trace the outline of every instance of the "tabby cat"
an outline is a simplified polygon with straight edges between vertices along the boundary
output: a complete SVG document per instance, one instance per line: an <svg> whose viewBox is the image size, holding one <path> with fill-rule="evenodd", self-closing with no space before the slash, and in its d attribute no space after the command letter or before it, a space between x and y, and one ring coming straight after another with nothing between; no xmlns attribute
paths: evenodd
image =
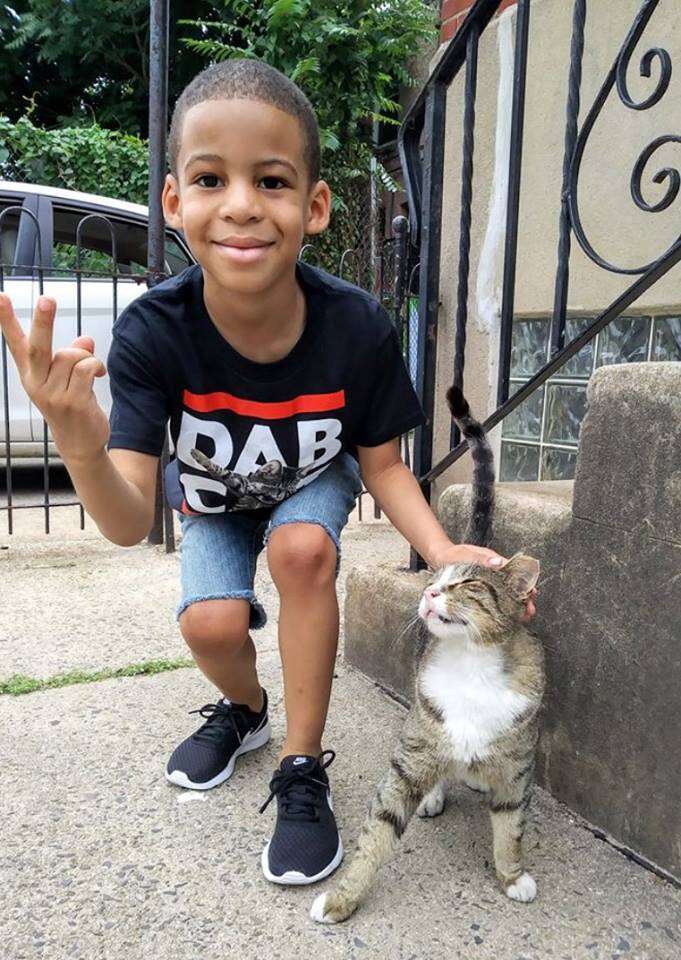
<svg viewBox="0 0 681 960"><path fill-rule="evenodd" d="M380 866L390 857L414 812L423 817L433 817L444 810L446 778L455 778L487 794L491 816L495 870L507 897L520 901L532 901L536 895L535 879L523 869L521 845L532 790L540 708L545 684L543 652L539 642L521 621L526 599L538 580L539 562L519 552L499 568L458 563L440 570L432 584L424 590L418 611L424 634L417 657L415 696L389 769L374 798L360 836L357 851L340 883L314 900L310 916L319 922L336 923L349 917L365 897ZM471 520L465 542L485 546L490 538L494 488L493 455L481 426L471 417L468 405L459 389L451 388L446 396L453 416L469 444L475 464Z"/></svg>

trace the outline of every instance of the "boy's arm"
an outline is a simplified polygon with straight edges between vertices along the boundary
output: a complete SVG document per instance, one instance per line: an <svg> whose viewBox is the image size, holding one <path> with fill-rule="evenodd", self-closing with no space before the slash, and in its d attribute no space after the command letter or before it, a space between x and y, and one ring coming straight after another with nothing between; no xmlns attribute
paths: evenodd
<svg viewBox="0 0 681 960"><path fill-rule="evenodd" d="M132 450L116 449L109 451L102 449L100 453L85 460L64 459L75 489L84 508L107 539L121 546L131 546L140 542L149 532L153 524L156 492L156 484L159 458Z"/></svg>
<svg viewBox="0 0 681 960"><path fill-rule="evenodd" d="M446 564L461 560L494 565L498 565L505 560L492 550L471 545L454 545L441 526L423 495L417 480L401 459L399 448L399 439L395 439L375 447L358 447L359 464L364 484L394 525L432 569L436 569Z"/></svg>
<svg viewBox="0 0 681 960"><path fill-rule="evenodd" d="M500 566L506 559L486 548L465 544L456 545L447 536L424 497L417 480L401 459L399 448L399 438L375 447L358 447L359 464L364 484L396 528L434 570L447 564L461 561L493 566ZM535 614L536 588L526 602L526 610L522 620L529 621Z"/></svg>
<svg viewBox="0 0 681 960"><path fill-rule="evenodd" d="M54 300L44 297L38 299L29 336L25 335L14 313L10 299L0 293L0 326L13 356L24 388L49 425L53 438L85 509L107 539L124 546L132 545L143 539L152 527L158 458L128 450L106 451L109 434L108 418L97 402L93 389L94 378L106 375L106 367L94 354L94 343L91 337L80 336L67 348L52 353L52 334L56 305Z"/></svg>

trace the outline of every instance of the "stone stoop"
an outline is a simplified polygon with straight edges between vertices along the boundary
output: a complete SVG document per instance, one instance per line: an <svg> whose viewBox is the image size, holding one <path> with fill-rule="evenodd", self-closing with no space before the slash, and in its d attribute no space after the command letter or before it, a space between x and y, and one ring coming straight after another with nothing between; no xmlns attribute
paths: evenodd
<svg viewBox="0 0 681 960"><path fill-rule="evenodd" d="M681 576L681 363L645 363L600 367L588 383L588 411L582 426L575 482L498 483L492 547L508 557L521 549L541 562L537 615L531 626L545 645L549 680L538 770L539 782L563 802L625 846L668 873L681 880ZM378 564L353 570L348 579L345 609L345 656L354 665L402 697L410 698L413 684L413 647L420 625L415 616L420 594L430 575ZM462 542L469 513L470 486L453 484L440 497L438 515L453 541Z"/></svg>

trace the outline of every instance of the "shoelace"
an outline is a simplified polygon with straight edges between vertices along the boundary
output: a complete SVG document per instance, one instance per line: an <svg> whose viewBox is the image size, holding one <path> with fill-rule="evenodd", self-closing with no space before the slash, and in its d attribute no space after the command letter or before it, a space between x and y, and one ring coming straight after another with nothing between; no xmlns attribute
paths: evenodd
<svg viewBox="0 0 681 960"><path fill-rule="evenodd" d="M194 739L201 741L212 743L220 741L224 738L226 728L231 728L235 733L240 744L242 740L242 735L237 725L232 707L220 702L208 704L197 710L189 711L190 714L198 714L206 718L206 722L194 735Z"/></svg>
<svg viewBox="0 0 681 960"><path fill-rule="evenodd" d="M270 783L270 796L260 808L260 814L264 811L275 796L279 797L283 815L288 819L319 822L319 807L322 801L319 786L325 792L328 788L328 783L313 776L317 769L325 770L335 760L335 751L329 750L323 752L312 769L305 770L293 767L285 772L276 772ZM327 762L321 762L328 756Z"/></svg>

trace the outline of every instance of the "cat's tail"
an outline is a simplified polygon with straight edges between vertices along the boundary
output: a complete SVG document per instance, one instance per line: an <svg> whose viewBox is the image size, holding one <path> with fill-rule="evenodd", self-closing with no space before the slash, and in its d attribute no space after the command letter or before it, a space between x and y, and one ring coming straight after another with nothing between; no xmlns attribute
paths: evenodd
<svg viewBox="0 0 681 960"><path fill-rule="evenodd" d="M481 424L472 417L468 403L459 387L453 385L447 392L447 400L451 414L468 443L473 460L474 468L472 491L472 505L470 522L463 541L478 546L488 546L492 535L492 522L494 503L494 456Z"/></svg>

